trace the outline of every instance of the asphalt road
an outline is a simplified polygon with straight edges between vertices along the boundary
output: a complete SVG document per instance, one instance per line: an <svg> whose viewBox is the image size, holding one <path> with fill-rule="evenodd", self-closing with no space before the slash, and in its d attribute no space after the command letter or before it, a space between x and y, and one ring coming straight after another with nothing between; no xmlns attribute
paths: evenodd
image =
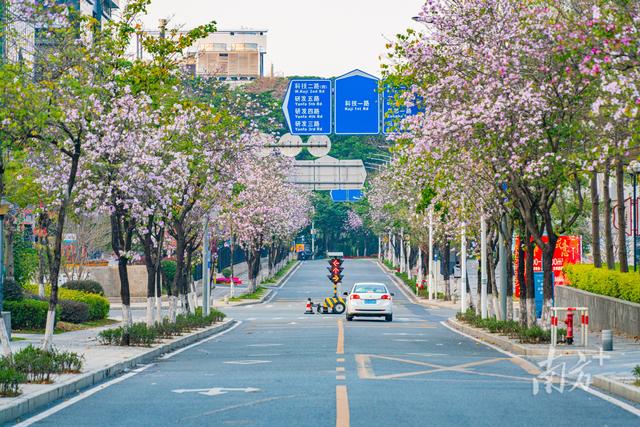
<svg viewBox="0 0 640 427"><path fill-rule="evenodd" d="M577 425L582 426L640 426L640 417L601 398L566 384L554 384L550 394L546 392L543 378L535 395L531 369L516 359L453 332L440 323L451 314L443 310L428 309L410 302L371 260L345 261L345 291L356 281L378 281L387 283L396 292L394 321L362 320L347 323L343 315L303 315L305 302L308 297L316 301L330 293L324 261L305 262L271 300L263 304L227 309L228 315L242 322L233 330L155 363L72 404L58 402L57 412L37 422L42 425L157 426L171 425L270 426L503 426Z"/></svg>

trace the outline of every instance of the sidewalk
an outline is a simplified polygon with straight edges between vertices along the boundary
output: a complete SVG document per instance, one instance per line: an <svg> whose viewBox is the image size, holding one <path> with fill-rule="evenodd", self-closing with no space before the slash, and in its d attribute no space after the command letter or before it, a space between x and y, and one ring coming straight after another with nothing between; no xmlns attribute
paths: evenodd
<svg viewBox="0 0 640 427"><path fill-rule="evenodd" d="M575 384L586 387L593 386L632 401L640 403L640 387L632 385L634 379L631 372L634 367L640 363L640 341L619 335L614 336L614 351L602 351L601 333L589 332L588 346L583 347L579 341L571 346L560 344L554 349L548 344L523 344L506 336L476 328L452 318L445 322L447 326L475 339L496 347L502 350L521 357L528 362L528 370L541 383L553 379L555 383L563 384L568 381L567 387L571 387Z"/></svg>
<svg viewBox="0 0 640 427"><path fill-rule="evenodd" d="M632 385L634 379L631 370L640 363L640 339L634 339L620 335L614 335L614 350L609 352L602 351L601 333L589 332L587 348L578 345L570 346L559 344L553 352L550 344L521 344L515 340L499 334L494 334L457 321L454 316L459 309L459 304L448 301L432 300L414 295L402 280L395 276L394 272L378 260L378 265L384 270L412 302L431 308L446 310L452 318L447 321L446 325L470 337L526 359L528 370L542 382L549 377L557 382L560 377L573 383L585 383L634 402L640 402L640 387Z"/></svg>
<svg viewBox="0 0 640 427"><path fill-rule="evenodd" d="M423 305L429 308L444 309L455 311L459 308L459 303L451 301L446 301L433 299L431 300L426 297L415 295L409 287L399 278L395 275L395 271L391 270L383 263L378 260L375 261L384 272L388 274L401 290L411 301L417 304Z"/></svg>

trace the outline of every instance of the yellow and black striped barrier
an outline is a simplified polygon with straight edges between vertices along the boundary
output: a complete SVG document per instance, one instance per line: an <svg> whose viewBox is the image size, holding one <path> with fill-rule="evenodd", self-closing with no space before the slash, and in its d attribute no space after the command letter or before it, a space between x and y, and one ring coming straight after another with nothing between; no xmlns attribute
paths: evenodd
<svg viewBox="0 0 640 427"><path fill-rule="evenodd" d="M330 310L335 314L341 314L345 311L346 305L345 300L341 297L336 296L334 297L329 297L325 298L324 304L323 306L325 314Z"/></svg>

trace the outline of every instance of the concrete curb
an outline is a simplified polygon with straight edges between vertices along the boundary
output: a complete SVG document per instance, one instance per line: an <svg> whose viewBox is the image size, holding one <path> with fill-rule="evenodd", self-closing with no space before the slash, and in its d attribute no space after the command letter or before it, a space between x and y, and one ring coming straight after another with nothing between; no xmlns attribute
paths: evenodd
<svg viewBox="0 0 640 427"><path fill-rule="evenodd" d="M234 302L227 304L223 305L223 307L225 306L230 307L245 306L249 305L260 304L264 302L274 291L272 289L268 289L266 293L259 299L255 300L250 300L239 302Z"/></svg>
<svg viewBox="0 0 640 427"><path fill-rule="evenodd" d="M400 279L396 276L394 271L391 270L383 263L380 260L376 259L377 264L390 278L398 287L403 294L412 302L416 304L421 304L421 301L411 292L407 291L408 286Z"/></svg>
<svg viewBox="0 0 640 427"><path fill-rule="evenodd" d="M405 283L401 279L396 276L394 271L389 269L385 264L378 260L375 261L380 267L391 279L401 290L406 297L412 302L433 309L446 309L455 310L459 307L454 304L452 305L446 302L441 303L420 298L413 294Z"/></svg>
<svg viewBox="0 0 640 427"><path fill-rule="evenodd" d="M0 423L4 424L24 415L35 411L57 400L62 399L85 388L98 384L106 379L117 375L140 364L144 364L156 359L164 354L189 345L228 329L238 322L234 320L229 320L217 325L213 326L208 329L196 332L176 339L170 342L162 344L143 353L94 371L80 374L56 384L53 388L32 393L18 398L9 406L0 411Z"/></svg>
<svg viewBox="0 0 640 427"><path fill-rule="evenodd" d="M549 346L541 348L515 343L502 335L490 333L457 321L456 319L450 318L445 322L450 326L457 330L480 340L496 346L511 353L522 356L548 356L549 352ZM586 354L597 354L598 352L594 350L589 350L582 347L577 347L576 349L567 350L569 349L556 348L556 355L578 355L579 353Z"/></svg>
<svg viewBox="0 0 640 427"><path fill-rule="evenodd" d="M296 265L295 265L282 277L273 285L272 286L280 289L293 273L299 269L302 264L301 261L296 261Z"/></svg>
<svg viewBox="0 0 640 427"><path fill-rule="evenodd" d="M628 400L640 403L640 387L633 386L602 375L596 375L592 377L591 385L612 394L619 396Z"/></svg>

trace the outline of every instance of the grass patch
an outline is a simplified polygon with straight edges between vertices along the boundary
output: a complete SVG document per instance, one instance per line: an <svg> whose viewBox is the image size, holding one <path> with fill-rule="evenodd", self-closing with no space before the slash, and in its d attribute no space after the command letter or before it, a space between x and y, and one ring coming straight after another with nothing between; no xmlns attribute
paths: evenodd
<svg viewBox="0 0 640 427"><path fill-rule="evenodd" d="M99 320L89 321L84 323L78 324L67 322L60 321L56 322L56 327L54 330L54 334L60 334L75 331L88 329L115 324L120 322L113 319L101 319ZM17 333L32 334L44 334L46 330L42 329L17 329L13 331Z"/></svg>
<svg viewBox="0 0 640 427"><path fill-rule="evenodd" d="M229 301L255 300L259 299L267 292L267 288L260 286L256 289L256 291L255 292L241 295L241 296L230 298Z"/></svg>
<svg viewBox="0 0 640 427"><path fill-rule="evenodd" d="M262 283L265 284L274 284L278 282L281 278L285 276L288 272L297 262L296 260L290 260L287 264L278 271L274 276L264 280Z"/></svg>
<svg viewBox="0 0 640 427"><path fill-rule="evenodd" d="M27 339L26 338L16 337L11 337L10 341L17 341L15 342L19 341L23 341Z"/></svg>

